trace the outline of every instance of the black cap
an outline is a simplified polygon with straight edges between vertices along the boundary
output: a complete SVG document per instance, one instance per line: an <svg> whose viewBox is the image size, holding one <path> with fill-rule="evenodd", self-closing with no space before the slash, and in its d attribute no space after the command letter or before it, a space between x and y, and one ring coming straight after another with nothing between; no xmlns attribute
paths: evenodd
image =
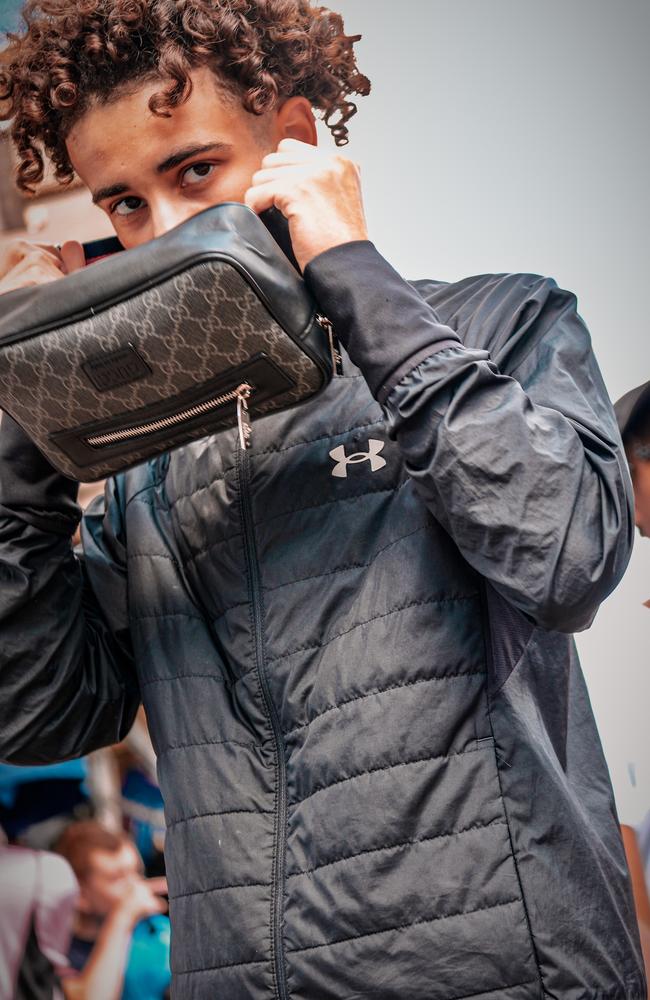
<svg viewBox="0 0 650 1000"><path fill-rule="evenodd" d="M620 432L623 439L636 421L650 405L650 380L624 394L614 405L615 412Z"/></svg>

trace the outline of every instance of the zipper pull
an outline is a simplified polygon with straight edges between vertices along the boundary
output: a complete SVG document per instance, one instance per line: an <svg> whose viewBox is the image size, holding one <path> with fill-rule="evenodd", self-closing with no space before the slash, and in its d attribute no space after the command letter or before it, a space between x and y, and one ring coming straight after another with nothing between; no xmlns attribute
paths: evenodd
<svg viewBox="0 0 650 1000"><path fill-rule="evenodd" d="M334 332L333 326L330 320L322 314L317 314L316 319L326 332L328 337L333 370L336 375L342 375L343 371L342 358L339 349L338 340Z"/></svg>
<svg viewBox="0 0 650 1000"><path fill-rule="evenodd" d="M237 405L237 421L238 425L239 439L242 450L247 450L250 446L252 434L252 429L248 407L248 400L251 394L251 386L245 383L238 387L236 391Z"/></svg>

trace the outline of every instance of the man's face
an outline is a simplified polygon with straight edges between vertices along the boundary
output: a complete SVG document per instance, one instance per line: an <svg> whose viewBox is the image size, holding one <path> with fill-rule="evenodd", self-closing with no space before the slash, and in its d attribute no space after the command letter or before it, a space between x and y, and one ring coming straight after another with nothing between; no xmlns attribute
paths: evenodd
<svg viewBox="0 0 650 1000"><path fill-rule="evenodd" d="M291 98L280 110L258 117L246 112L237 99L223 91L209 68L197 68L192 72L193 92L187 101L171 111L171 117L154 116L148 109L149 98L163 88L160 81L143 83L135 92L118 95L112 102L91 107L71 130L65 143L74 169L92 192L95 201L108 215L123 246L130 249L162 234L206 208L224 201L241 201L263 157L286 135L309 141L309 129L315 141L311 111L304 98Z"/></svg>
<svg viewBox="0 0 650 1000"><path fill-rule="evenodd" d="M143 877L143 868L141 858L133 845L127 842L116 852L96 850L91 853L89 870L81 882L80 909L88 915L101 919L105 918L120 901L133 883Z"/></svg>

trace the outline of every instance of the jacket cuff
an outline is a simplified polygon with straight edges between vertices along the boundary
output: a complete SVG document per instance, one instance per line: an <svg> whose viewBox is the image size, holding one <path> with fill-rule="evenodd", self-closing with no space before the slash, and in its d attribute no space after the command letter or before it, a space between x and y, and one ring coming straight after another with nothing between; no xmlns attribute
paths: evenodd
<svg viewBox="0 0 650 1000"><path fill-rule="evenodd" d="M305 268L304 279L323 312L332 323L336 334L355 365L360 368L374 396L383 403L397 383L422 360L442 349L460 344L457 334L449 327L440 323L432 309L412 286L400 276L369 241L351 241L318 254Z"/></svg>
<svg viewBox="0 0 650 1000"><path fill-rule="evenodd" d="M78 483L55 470L22 429L5 411L0 424L0 507L4 514L10 513L42 530L67 535L73 534L81 515L81 509L77 503Z"/></svg>

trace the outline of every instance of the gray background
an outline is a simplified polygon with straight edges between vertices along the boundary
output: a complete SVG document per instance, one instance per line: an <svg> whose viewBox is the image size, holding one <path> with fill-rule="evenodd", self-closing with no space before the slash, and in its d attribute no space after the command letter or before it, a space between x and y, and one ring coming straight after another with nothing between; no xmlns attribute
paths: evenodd
<svg viewBox="0 0 650 1000"><path fill-rule="evenodd" d="M646 299L650 220L648 109L650 90L650 0L397 0L331 0L344 15L348 33L363 33L358 49L360 67L373 81L372 95L360 101L347 152L361 164L370 234L379 248L405 276L453 280L469 274L505 271L530 271L553 276L561 286L576 292L612 399L650 377ZM650 595L650 541L637 539L631 565L623 582L601 609L591 630L576 637L616 791L622 821L637 823L650 806L650 757L647 734L650 703L649 658L650 611L641 605ZM17 3L0 0L0 29L10 26Z"/></svg>

